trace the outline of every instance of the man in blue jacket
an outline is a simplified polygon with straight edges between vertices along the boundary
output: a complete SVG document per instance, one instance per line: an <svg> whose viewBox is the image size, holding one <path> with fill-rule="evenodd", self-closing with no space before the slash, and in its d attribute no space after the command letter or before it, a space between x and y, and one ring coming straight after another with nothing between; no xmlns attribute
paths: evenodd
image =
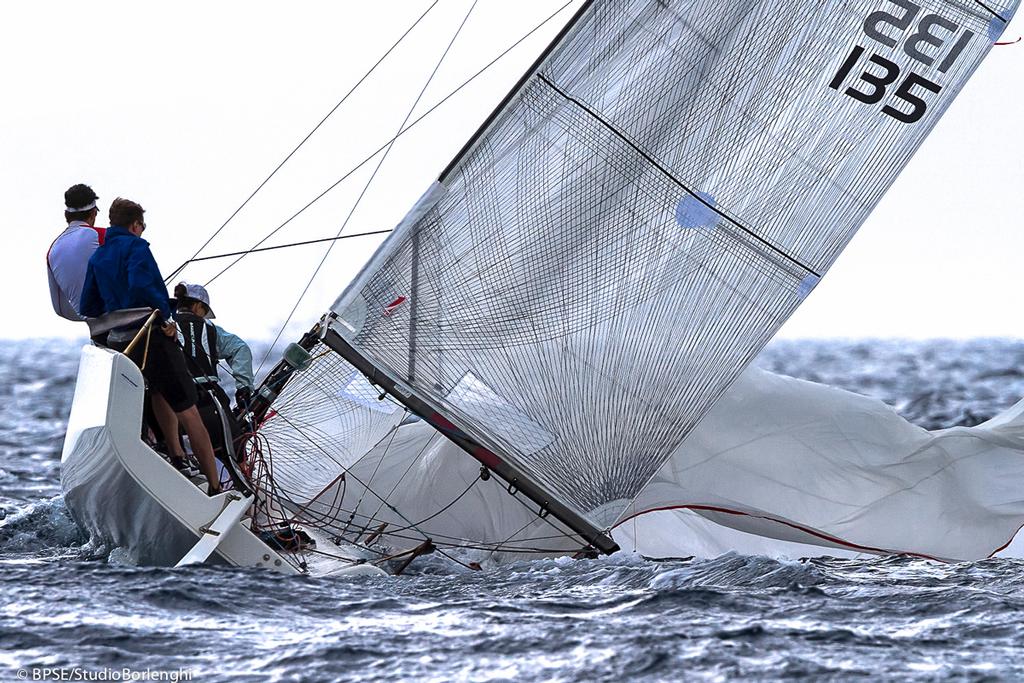
<svg viewBox="0 0 1024 683"><path fill-rule="evenodd" d="M89 260L79 308L82 316L95 317L120 309L148 307L160 312L159 331L151 334L148 343L139 343L130 356L141 367L144 354L147 358L143 372L149 385L154 414L164 435L172 462L180 468L184 463L184 453L178 438L178 422L184 427L203 473L209 482L211 496L221 491L210 438L196 407L197 392L177 341L177 327L172 320L168 293L147 241L140 237L146 228L143 207L129 200L116 198L109 208L109 225L104 244L96 250ZM141 322L125 328L116 328L109 333L108 345L115 350L124 350L140 329Z"/></svg>

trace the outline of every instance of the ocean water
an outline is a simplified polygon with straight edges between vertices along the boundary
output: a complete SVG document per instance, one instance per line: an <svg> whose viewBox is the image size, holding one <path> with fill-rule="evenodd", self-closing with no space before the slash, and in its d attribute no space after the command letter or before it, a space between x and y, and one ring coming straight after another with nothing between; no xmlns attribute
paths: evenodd
<svg viewBox="0 0 1024 683"><path fill-rule="evenodd" d="M1024 677L1024 564L1009 559L945 565L903 558L778 560L733 554L710 560L657 562L626 555L590 560L537 560L472 573L430 556L403 577L341 579L287 578L263 571L200 567L181 570L131 567L121 550L95 546L75 528L59 496L59 456L74 385L78 346L65 341L0 342L0 621L0 680L194 680L198 681L463 680L640 680L813 679L1014 680ZM757 361L764 368L881 397L913 421L929 428L977 424L1024 397L1024 341L977 340L964 342L786 342L773 344Z"/></svg>

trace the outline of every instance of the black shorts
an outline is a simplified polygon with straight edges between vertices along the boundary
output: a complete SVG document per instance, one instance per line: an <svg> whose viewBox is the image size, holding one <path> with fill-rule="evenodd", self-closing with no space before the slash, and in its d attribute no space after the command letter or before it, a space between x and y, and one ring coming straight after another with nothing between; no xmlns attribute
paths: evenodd
<svg viewBox="0 0 1024 683"><path fill-rule="evenodd" d="M158 328L154 328L150 334L149 345L147 354L145 337L138 343L129 356L141 368L144 354L146 354L146 364L142 371L151 391L161 394L174 412L182 412L197 404L197 390L193 379L188 371L183 353L177 342L177 337L168 337ZM129 342L110 342L110 348L120 351L127 347Z"/></svg>

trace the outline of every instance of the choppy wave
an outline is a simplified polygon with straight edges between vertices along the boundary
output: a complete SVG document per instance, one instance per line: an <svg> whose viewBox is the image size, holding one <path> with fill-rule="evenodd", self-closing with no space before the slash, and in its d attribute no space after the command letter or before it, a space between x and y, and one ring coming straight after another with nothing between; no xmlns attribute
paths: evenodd
<svg viewBox="0 0 1024 683"><path fill-rule="evenodd" d="M432 557L401 577L337 579L287 578L266 572L204 567L175 570L126 566L118 550L93 547L76 528L59 496L59 452L77 364L75 344L45 342L0 342L0 397L5 402L0 424L0 507L7 516L0 523L0 669L50 667L192 669L196 680L615 680L778 678L1017 679L1024 671L1016 656L1024 632L1024 564L1010 559L943 565L905 558L777 560L731 554L713 560L655 562L628 553L592 561L546 560L510 563L474 573ZM775 344L759 360L768 369L879 396L926 428L980 423L1015 402L1024 392L1024 343L981 340L968 342L852 342Z"/></svg>
<svg viewBox="0 0 1024 683"><path fill-rule="evenodd" d="M50 499L28 504L15 509L13 513L8 514L0 530L0 556L6 557L16 553L44 556L80 547L89 540L76 525L64 504L63 499L58 496Z"/></svg>
<svg viewBox="0 0 1024 683"><path fill-rule="evenodd" d="M589 561L553 560L519 563L491 571L348 580L285 578L262 572L199 568L178 571L110 566L86 562L6 567L0 578L0 589L11 598L0 622L0 638L22 656L21 665L107 667L130 660L135 666L196 669L202 681L241 671L278 680L470 679L545 680L669 679L695 675L716 678L845 677L859 675L898 677L1016 677L1024 668L1013 657L1022 634L1022 566L1014 560L943 566L899 558L869 561L814 560L793 562L730 555L710 561L655 563L627 556Z"/></svg>

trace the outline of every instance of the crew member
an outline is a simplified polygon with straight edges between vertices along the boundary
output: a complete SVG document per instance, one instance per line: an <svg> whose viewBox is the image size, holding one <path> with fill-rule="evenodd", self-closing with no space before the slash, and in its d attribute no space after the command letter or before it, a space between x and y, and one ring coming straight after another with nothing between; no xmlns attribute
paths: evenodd
<svg viewBox="0 0 1024 683"><path fill-rule="evenodd" d="M135 346L130 356L141 368L144 355L146 360L142 371L149 384L154 414L164 436L173 463L180 468L184 462L184 453L178 438L179 420L188 435L202 472L207 478L211 496L221 491L210 438L196 407L197 395L195 385L185 365L185 359L176 341L177 327L171 319L170 303L166 288L147 241L140 237L146 228L143 208L133 201L117 198L112 202L109 212L110 225L104 243L89 260L79 310L83 316L94 317L117 310L149 306L162 316L154 325L160 330L148 336L148 340ZM141 323L111 330L107 344L116 350L124 350L140 330Z"/></svg>
<svg viewBox="0 0 1024 683"><path fill-rule="evenodd" d="M174 317L179 324L179 340L187 357L196 362L190 368L197 377L209 377L211 382L219 383L218 360L226 360L236 388L235 396L237 408L242 409L249 405L254 387L254 379L251 348L239 337L210 321L216 317L212 310L207 290L201 285L182 282L176 285L174 292L177 309ZM222 400L228 401L225 393Z"/></svg>
<svg viewBox="0 0 1024 683"><path fill-rule="evenodd" d="M51 245L47 254L48 279L52 305L56 314L72 321L80 321L84 318L79 312L79 305L86 274L88 261L97 248L104 243L106 229L94 227L98 212L96 193L87 184L75 184L64 193L66 228Z"/></svg>
<svg viewBox="0 0 1024 683"><path fill-rule="evenodd" d="M218 361L222 358L228 362L236 384L236 397L240 410L247 406L253 387L252 357L250 349L240 338L227 332L210 321L214 316L206 288L197 284L178 283L174 291L176 306L175 319L179 327L178 338L185 356L187 365L198 388L200 413L204 418L216 452L227 465L228 456L238 458L233 446L242 431L230 408L228 396L219 383ZM223 440L216 437L223 432ZM225 424L229 433L224 433Z"/></svg>

